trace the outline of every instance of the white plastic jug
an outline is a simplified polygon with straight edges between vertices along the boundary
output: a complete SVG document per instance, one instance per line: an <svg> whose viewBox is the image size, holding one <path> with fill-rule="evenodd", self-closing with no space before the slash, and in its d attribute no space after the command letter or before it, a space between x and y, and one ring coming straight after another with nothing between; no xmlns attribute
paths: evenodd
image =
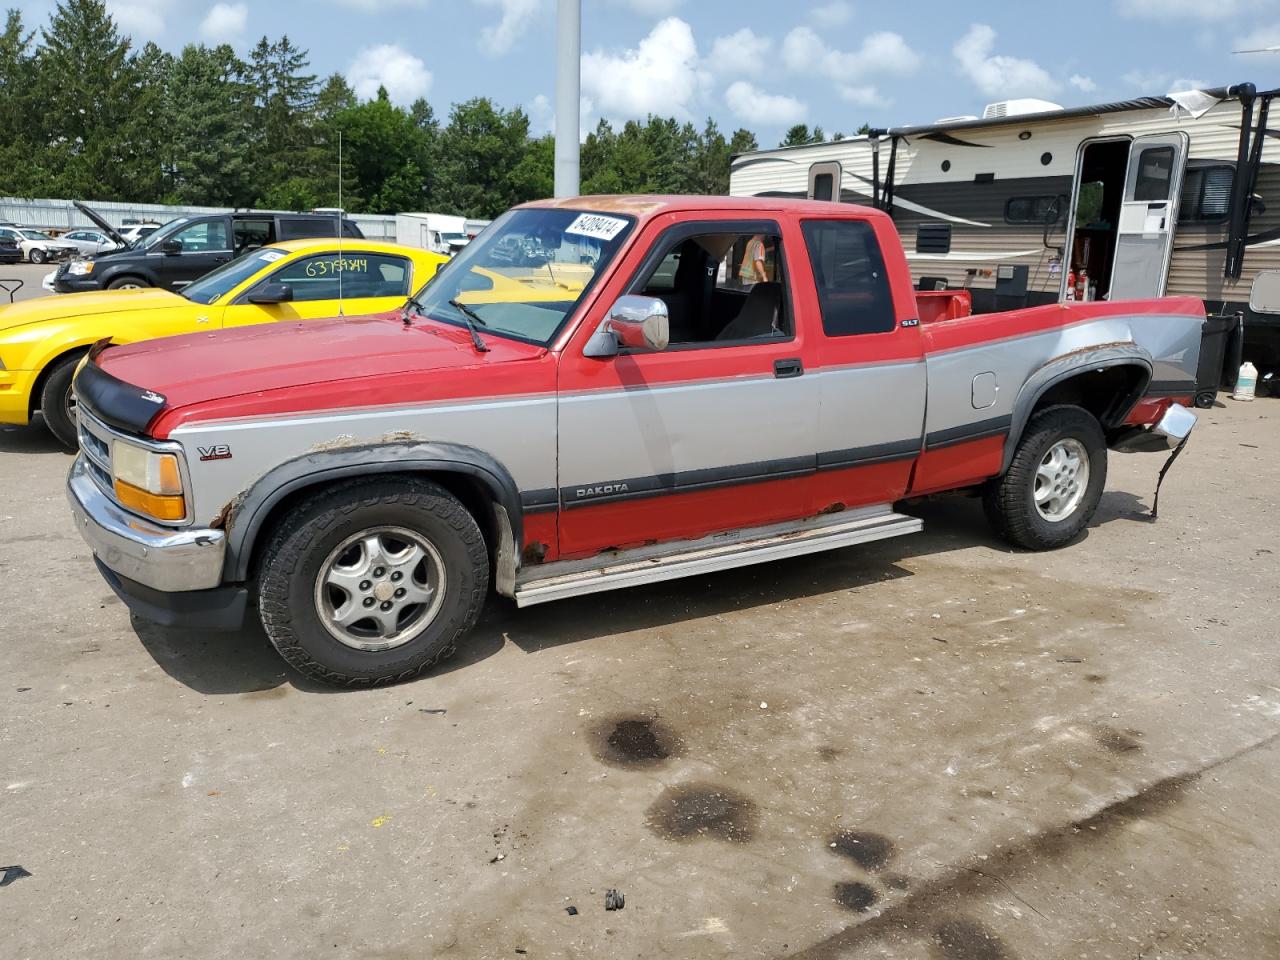
<svg viewBox="0 0 1280 960"><path fill-rule="evenodd" d="M1244 401L1248 402L1254 400L1257 380L1257 370L1252 363L1246 361L1240 368L1232 396L1232 400Z"/></svg>

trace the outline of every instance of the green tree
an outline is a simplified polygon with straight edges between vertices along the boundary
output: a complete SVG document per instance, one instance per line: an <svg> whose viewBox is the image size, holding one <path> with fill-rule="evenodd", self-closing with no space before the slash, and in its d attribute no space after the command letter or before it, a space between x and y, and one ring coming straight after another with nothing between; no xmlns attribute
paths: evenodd
<svg viewBox="0 0 1280 960"><path fill-rule="evenodd" d="M495 217L520 199L519 185L513 175L528 148L529 121L522 109L503 110L481 96L453 106L448 126L441 132L441 183L431 199L442 209L474 217Z"/></svg>
<svg viewBox="0 0 1280 960"><path fill-rule="evenodd" d="M344 167L353 174L362 209L374 213L392 213L419 209L425 198L424 179L418 166L422 133L409 112L390 103L386 89L380 88L373 100L343 109L334 119L344 136Z"/></svg>
<svg viewBox="0 0 1280 960"><path fill-rule="evenodd" d="M167 135L172 146L169 197L176 203L247 206L254 200L253 165L245 145L252 131L253 92L245 77L245 66L230 46L188 45L173 62L169 73Z"/></svg>
<svg viewBox="0 0 1280 960"><path fill-rule="evenodd" d="M316 76L304 72L309 63L307 52L294 45L286 35L273 44L264 36L250 53L247 75L255 96L255 136L250 146L256 159L256 184L262 205L304 208L316 204L316 171L307 169L302 161L313 141L311 122L316 102Z"/></svg>
<svg viewBox="0 0 1280 960"><path fill-rule="evenodd" d="M36 59L32 46L35 32L26 30L19 10L9 10L0 37L0 168L5 171L5 187L0 192L33 197L48 176L44 143L39 125L32 121L41 114L42 106L37 83Z"/></svg>
<svg viewBox="0 0 1280 960"><path fill-rule="evenodd" d="M779 147L787 147L824 142L826 138L821 126L815 126L811 132L807 124L796 124L788 129Z"/></svg>

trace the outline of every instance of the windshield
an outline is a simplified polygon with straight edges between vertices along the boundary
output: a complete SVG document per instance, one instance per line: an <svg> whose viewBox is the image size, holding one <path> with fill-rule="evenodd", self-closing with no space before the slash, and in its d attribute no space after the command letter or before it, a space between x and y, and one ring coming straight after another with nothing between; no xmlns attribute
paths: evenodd
<svg viewBox="0 0 1280 960"><path fill-rule="evenodd" d="M145 227L134 227L126 228L126 233L135 230L146 239L141 239L137 244L143 249L150 249L165 238L171 231L192 218L186 217L178 217L157 228L153 228L149 235L145 232L149 229Z"/></svg>
<svg viewBox="0 0 1280 960"><path fill-rule="evenodd" d="M444 322L465 324L464 315L450 300L465 304L479 318L483 333L495 333L547 345L624 242L634 223L634 218L572 210L535 208L514 210L504 214L436 274L416 297L423 314Z"/></svg>
<svg viewBox="0 0 1280 960"><path fill-rule="evenodd" d="M34 230L24 230L21 231L26 238L33 240L52 240L52 237L42 232Z"/></svg>
<svg viewBox="0 0 1280 960"><path fill-rule="evenodd" d="M212 303L269 264L283 259L286 255L284 251L262 248L244 254L232 260L183 288L181 295L193 302L205 305Z"/></svg>

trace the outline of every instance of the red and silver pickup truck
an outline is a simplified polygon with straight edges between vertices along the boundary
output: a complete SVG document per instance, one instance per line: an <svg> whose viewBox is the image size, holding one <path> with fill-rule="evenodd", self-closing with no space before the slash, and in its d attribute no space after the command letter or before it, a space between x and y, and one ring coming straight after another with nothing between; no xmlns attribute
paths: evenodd
<svg viewBox="0 0 1280 960"><path fill-rule="evenodd" d="M81 451L68 480L71 507L103 575L136 614L163 623L234 629L253 606L279 653L302 672L332 682L359 686L414 676L449 655L472 627L491 587L520 606L819 551L918 531L920 521L894 510L898 501L942 491L979 487L995 529L1022 548L1043 549L1067 545L1091 519L1104 486L1109 446L1167 446L1187 435L1204 310L1194 298L1063 304L966 317L964 292L917 295L891 219L875 210L820 202L702 197L586 197L522 205L499 218L397 312L235 329L95 350L75 380Z"/></svg>

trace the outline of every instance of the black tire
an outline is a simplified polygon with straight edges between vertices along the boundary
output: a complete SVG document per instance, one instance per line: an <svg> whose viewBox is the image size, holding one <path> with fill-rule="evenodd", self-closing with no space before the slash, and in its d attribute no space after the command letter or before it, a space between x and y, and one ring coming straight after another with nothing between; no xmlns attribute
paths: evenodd
<svg viewBox="0 0 1280 960"><path fill-rule="evenodd" d="M1094 514L1105 486L1107 467L1107 452L1104 434L1096 418L1082 408L1071 406L1055 406L1036 413L1027 425L1014 453L1009 469L1003 476L990 481L984 490L983 503L989 521L1000 536L1018 546L1033 550L1056 549L1069 543L1082 531ZM1042 515L1035 502L1037 470L1060 441L1074 441L1082 446L1088 457L1088 480L1077 503L1059 519L1051 520Z"/></svg>
<svg viewBox="0 0 1280 960"><path fill-rule="evenodd" d="M40 410L46 426L58 441L68 448L75 449L78 444L76 421L73 404L72 381L82 354L77 354L58 361L44 380L40 397Z"/></svg>
<svg viewBox="0 0 1280 960"><path fill-rule="evenodd" d="M1203 391L1195 395L1194 402L1194 406L1201 409L1209 409L1213 407L1216 399L1217 391Z"/></svg>
<svg viewBox="0 0 1280 960"><path fill-rule="evenodd" d="M352 482L333 487L298 504L279 523L263 554L259 579L259 614L268 637L286 661L302 673L323 682L350 687L369 686L411 679L452 655L458 643L474 626L486 597L489 578L488 556L483 536L473 517L457 499L437 484L421 479L407 479ZM358 649L337 639L323 621L317 584L323 566L343 543L362 532L390 527L405 529L426 539L438 552L444 572L443 603L424 629L401 645L378 651Z"/></svg>
<svg viewBox="0 0 1280 960"><path fill-rule="evenodd" d="M33 248L29 251L28 256L29 262L33 264L41 264L45 262L46 256L43 250L37 248Z"/></svg>
<svg viewBox="0 0 1280 960"><path fill-rule="evenodd" d="M114 279L107 284L107 288L112 290L119 289L143 288L151 286L146 281L139 277L131 276L122 276Z"/></svg>

